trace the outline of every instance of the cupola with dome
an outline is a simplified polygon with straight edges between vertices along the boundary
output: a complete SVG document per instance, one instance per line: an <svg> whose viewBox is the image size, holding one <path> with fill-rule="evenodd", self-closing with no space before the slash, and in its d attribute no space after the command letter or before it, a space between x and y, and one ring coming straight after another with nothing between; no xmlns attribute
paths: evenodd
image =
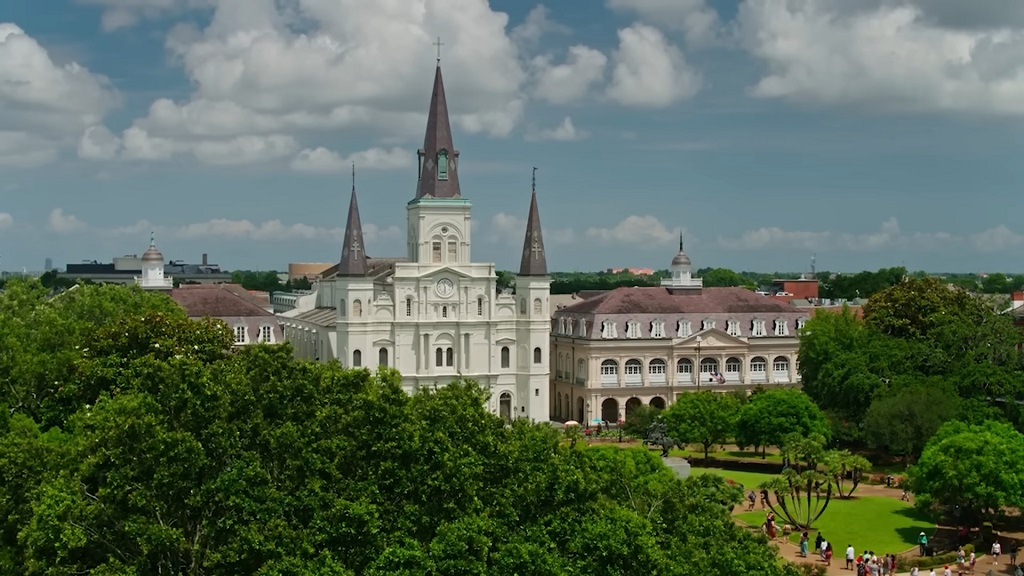
<svg viewBox="0 0 1024 576"><path fill-rule="evenodd" d="M150 243L148 248L143 254L141 259L142 265L142 276L136 278L136 284L145 289L168 290L173 289L173 278L164 276L164 257L155 244L155 236L151 233Z"/></svg>
<svg viewBox="0 0 1024 576"><path fill-rule="evenodd" d="M679 242L679 251L672 259L669 270L672 277L663 279L661 285L671 291L696 291L698 294L703 287L703 282L701 278L692 278L692 265L689 256L685 253L682 233L680 231Z"/></svg>

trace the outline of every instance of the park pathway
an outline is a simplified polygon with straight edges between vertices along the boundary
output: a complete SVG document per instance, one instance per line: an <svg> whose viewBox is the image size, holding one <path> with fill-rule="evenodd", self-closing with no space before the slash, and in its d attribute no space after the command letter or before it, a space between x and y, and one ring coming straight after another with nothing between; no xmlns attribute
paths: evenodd
<svg viewBox="0 0 1024 576"><path fill-rule="evenodd" d="M799 547L780 537L775 542L782 557L798 564L812 563L816 565L825 566L819 555L811 552L808 558L804 558L799 555ZM1013 568L1004 563L997 565L991 563L990 556L979 555L974 576L986 576L991 569L991 574L1002 575L1013 575ZM900 498L903 490L877 485L869 485L861 484L857 489L857 495L862 496L879 496L895 498ZM831 566L827 567L827 575L832 576L848 576L856 574L855 570L845 570L845 548L835 550ZM733 514L746 512L746 503L734 507ZM919 573L924 576L929 574L928 569L924 569ZM897 576L909 576L909 572L897 573ZM935 570L938 575L942 575L942 566ZM1003 534L1007 536L1015 537L1017 535ZM954 566L953 575L957 574Z"/></svg>

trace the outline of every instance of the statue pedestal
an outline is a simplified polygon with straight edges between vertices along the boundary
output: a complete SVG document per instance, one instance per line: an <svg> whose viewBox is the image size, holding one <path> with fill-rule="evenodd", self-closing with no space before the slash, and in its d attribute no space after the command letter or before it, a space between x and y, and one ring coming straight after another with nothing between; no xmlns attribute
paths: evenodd
<svg viewBox="0 0 1024 576"><path fill-rule="evenodd" d="M663 459L666 465L674 471L679 477L684 479L690 476L691 472L691 466L685 459L676 457L669 457Z"/></svg>

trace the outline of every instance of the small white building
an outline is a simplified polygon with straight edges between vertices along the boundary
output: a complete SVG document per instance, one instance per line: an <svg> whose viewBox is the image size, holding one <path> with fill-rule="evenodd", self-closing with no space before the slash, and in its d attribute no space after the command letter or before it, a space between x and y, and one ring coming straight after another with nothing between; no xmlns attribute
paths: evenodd
<svg viewBox="0 0 1024 576"><path fill-rule="evenodd" d="M460 377L472 379L491 389L490 409L506 419L525 418L546 422L551 415L549 386L550 286L535 190L532 194L515 294L498 292L495 264L474 262L471 257L471 202L461 194L459 153L453 143L440 65L435 76L423 148L418 151L419 177L416 196L406 204L407 228L407 253L397 258L370 258L365 251L354 181L350 201L340 263L324 272L316 286L316 305L304 311L301 303L280 318L285 326L285 338L292 343L299 358L339 362L350 367L393 367L402 373L402 386L410 393L424 386L442 386Z"/></svg>

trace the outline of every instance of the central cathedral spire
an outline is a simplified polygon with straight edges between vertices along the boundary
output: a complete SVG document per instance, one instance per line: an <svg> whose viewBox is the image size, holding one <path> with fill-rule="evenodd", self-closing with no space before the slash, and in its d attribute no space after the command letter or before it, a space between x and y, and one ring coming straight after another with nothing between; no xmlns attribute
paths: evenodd
<svg viewBox="0 0 1024 576"><path fill-rule="evenodd" d="M458 174L458 160L459 152L454 148L440 62L436 68L423 147L418 151L419 163L419 180L417 188L416 198L461 198Z"/></svg>

